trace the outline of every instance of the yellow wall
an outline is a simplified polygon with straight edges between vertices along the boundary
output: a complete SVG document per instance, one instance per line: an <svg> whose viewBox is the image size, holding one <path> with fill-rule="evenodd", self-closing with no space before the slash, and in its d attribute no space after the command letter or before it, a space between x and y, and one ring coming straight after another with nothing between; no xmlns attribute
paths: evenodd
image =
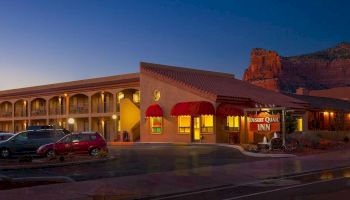
<svg viewBox="0 0 350 200"><path fill-rule="evenodd" d="M140 134L139 131L140 129L135 127L135 126L139 126L140 118L140 110L137 105L136 105L128 98L122 98L120 102L120 120L121 132L126 131L129 133L129 137L130 141L133 141L138 138Z"/></svg>

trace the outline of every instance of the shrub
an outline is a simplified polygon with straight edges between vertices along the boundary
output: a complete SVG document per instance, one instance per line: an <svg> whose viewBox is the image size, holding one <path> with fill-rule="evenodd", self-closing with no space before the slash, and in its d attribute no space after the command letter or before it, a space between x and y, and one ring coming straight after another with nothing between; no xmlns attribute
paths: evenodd
<svg viewBox="0 0 350 200"><path fill-rule="evenodd" d="M258 149L257 145L251 144L243 144L240 146L242 146L244 150L252 152L257 152L258 150Z"/></svg>
<svg viewBox="0 0 350 200"><path fill-rule="evenodd" d="M347 136L345 136L343 140L346 144L347 143L349 142L349 137Z"/></svg>

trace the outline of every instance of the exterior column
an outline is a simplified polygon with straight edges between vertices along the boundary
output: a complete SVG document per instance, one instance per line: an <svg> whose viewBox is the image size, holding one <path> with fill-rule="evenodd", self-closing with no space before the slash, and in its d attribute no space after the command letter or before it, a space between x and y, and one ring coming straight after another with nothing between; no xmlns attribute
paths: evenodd
<svg viewBox="0 0 350 200"><path fill-rule="evenodd" d="M88 111L89 115L88 119L89 123L88 121L89 125L89 131L92 131L92 120L91 116L92 110L91 108L92 104L91 99L92 101L91 95L88 95Z"/></svg>
<svg viewBox="0 0 350 200"><path fill-rule="evenodd" d="M26 102L28 110L27 111L27 115L29 119L29 125L31 125L31 104L30 100L26 100L27 104Z"/></svg>
<svg viewBox="0 0 350 200"><path fill-rule="evenodd" d="M117 139L118 141L118 127L117 129L118 124L117 124L119 116L117 116L117 108L116 100L117 98L116 93L114 90L112 99L113 107L113 115L115 115L116 116L115 120L114 118L112 118L113 128L113 134L111 134L111 137L110 135L111 142L113 142Z"/></svg>
<svg viewBox="0 0 350 200"><path fill-rule="evenodd" d="M284 108L282 111L282 145L285 146L286 132L286 131L285 116L286 112Z"/></svg>
<svg viewBox="0 0 350 200"><path fill-rule="evenodd" d="M15 109L13 108L15 108L14 103L10 102L12 103L12 129L14 134L15 132L15 122L14 118L15 114L14 116L15 111L14 113Z"/></svg>
<svg viewBox="0 0 350 200"><path fill-rule="evenodd" d="M65 98L64 96L65 100L65 104L66 110L65 108L66 123L66 127L64 128L69 129L69 125L70 126L68 122L69 116L70 108L69 104L70 106L70 101L69 96L68 94L64 94Z"/></svg>
<svg viewBox="0 0 350 200"><path fill-rule="evenodd" d="M49 102L46 98L45 100L46 102L45 106L46 112L46 124L49 125Z"/></svg>
<svg viewBox="0 0 350 200"><path fill-rule="evenodd" d="M248 129L247 118L247 114L245 111L244 116L244 143L247 144L248 144Z"/></svg>
<svg viewBox="0 0 350 200"><path fill-rule="evenodd" d="M103 92L102 91L101 96L102 109L102 113L105 113L105 101L104 103L105 96Z"/></svg>

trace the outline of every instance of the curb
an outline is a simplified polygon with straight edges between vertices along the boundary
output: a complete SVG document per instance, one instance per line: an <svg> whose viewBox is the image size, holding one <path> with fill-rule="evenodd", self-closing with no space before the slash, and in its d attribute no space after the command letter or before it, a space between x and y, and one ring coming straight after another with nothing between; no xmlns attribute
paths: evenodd
<svg viewBox="0 0 350 200"><path fill-rule="evenodd" d="M229 148L233 148L240 151L243 154L247 156L255 157L259 157L264 158L262 157L273 158L286 158L297 157L296 155L292 154L271 154L257 153L245 151L241 146L236 145L218 144L218 146L228 147Z"/></svg>
<svg viewBox="0 0 350 200"><path fill-rule="evenodd" d="M183 146L200 145L217 146L231 148L235 149L239 151L244 155L252 157L265 158L286 158L297 157L297 155L291 154L271 154L261 153L257 153L246 151L240 146L239 145L235 145L218 143L182 143L158 142L133 142L130 144L126 146L133 146L152 145L164 145ZM109 145L114 146L123 146L125 145L111 144Z"/></svg>
<svg viewBox="0 0 350 200"><path fill-rule="evenodd" d="M55 163L49 164L45 164L45 163L41 165L42 164L32 165L16 165L12 166L0 167L0 170L9 170L28 169L32 169L45 168L49 168L65 166L71 166L83 164L97 163L101 162L105 162L117 159L113 156L112 156L109 158L97 160L88 160L80 161L72 162L74 161L69 162Z"/></svg>

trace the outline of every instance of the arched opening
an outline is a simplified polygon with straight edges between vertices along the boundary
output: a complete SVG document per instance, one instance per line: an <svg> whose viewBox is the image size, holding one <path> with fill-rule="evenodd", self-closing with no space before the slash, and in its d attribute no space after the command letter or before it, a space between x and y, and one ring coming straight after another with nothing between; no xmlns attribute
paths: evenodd
<svg viewBox="0 0 350 200"><path fill-rule="evenodd" d="M47 114L46 105L46 100L42 98L37 98L31 101L31 116L45 116Z"/></svg>
<svg viewBox="0 0 350 200"><path fill-rule="evenodd" d="M6 102L2 102L0 105L0 117L3 118L11 118L12 116L12 103L8 101L4 101Z"/></svg>
<svg viewBox="0 0 350 200"><path fill-rule="evenodd" d="M14 105L15 107L15 117L27 117L28 115L28 111L27 113L28 108L28 104L26 100L20 100L16 101Z"/></svg>
<svg viewBox="0 0 350 200"><path fill-rule="evenodd" d="M85 114L89 112L89 99L87 95L81 94L77 94L70 97L69 106L69 113L72 114Z"/></svg>
<svg viewBox="0 0 350 200"><path fill-rule="evenodd" d="M91 109L92 113L112 113L113 111L113 96L111 93L107 92L98 92L91 97Z"/></svg>
<svg viewBox="0 0 350 200"><path fill-rule="evenodd" d="M49 115L64 115L66 112L66 98L59 96L55 96L49 100Z"/></svg>

